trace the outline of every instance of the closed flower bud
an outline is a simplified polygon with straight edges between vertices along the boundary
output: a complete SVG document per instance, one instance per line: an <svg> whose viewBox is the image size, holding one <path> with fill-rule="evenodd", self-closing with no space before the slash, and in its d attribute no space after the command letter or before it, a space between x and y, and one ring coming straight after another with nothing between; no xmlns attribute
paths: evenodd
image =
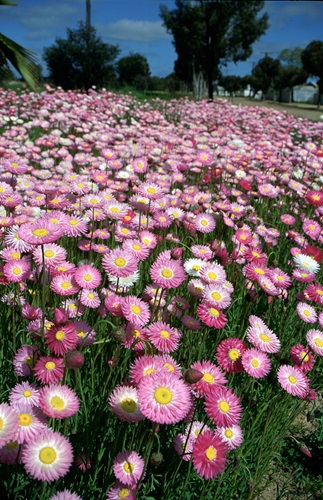
<svg viewBox="0 0 323 500"><path fill-rule="evenodd" d="M65 359L65 366L69 369L77 369L81 367L84 363L84 357L82 353L80 351L76 350L71 350L66 354Z"/></svg>
<svg viewBox="0 0 323 500"><path fill-rule="evenodd" d="M307 446L303 443L301 443L300 446L300 451L307 456L311 458L312 458L312 455L310 451Z"/></svg>
<svg viewBox="0 0 323 500"><path fill-rule="evenodd" d="M152 465L156 467L160 465L162 463L163 459L163 454L160 452L152 452L150 460Z"/></svg>
<svg viewBox="0 0 323 500"><path fill-rule="evenodd" d="M175 259L180 259L182 255L183 251L184 250L180 247L176 247L171 250L171 257Z"/></svg>
<svg viewBox="0 0 323 500"><path fill-rule="evenodd" d="M196 383L203 378L204 374L198 370L190 368L186 369L183 374L183 378L188 384L192 384Z"/></svg>
<svg viewBox="0 0 323 500"><path fill-rule="evenodd" d="M117 327L112 330L112 335L116 341L117 340L120 343L124 342L126 339L126 335L125 330L121 327Z"/></svg>

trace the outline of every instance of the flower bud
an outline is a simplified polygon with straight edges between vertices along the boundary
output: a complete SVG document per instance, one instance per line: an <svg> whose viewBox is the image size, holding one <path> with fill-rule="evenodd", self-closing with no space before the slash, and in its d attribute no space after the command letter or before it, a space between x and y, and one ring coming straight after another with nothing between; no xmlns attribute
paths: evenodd
<svg viewBox="0 0 323 500"><path fill-rule="evenodd" d="M163 460L163 454L160 452L152 452L150 460L152 465L156 467L160 465Z"/></svg>
<svg viewBox="0 0 323 500"><path fill-rule="evenodd" d="M66 354L65 359L65 366L69 369L77 369L81 367L84 363L84 357L82 353L80 351L76 350L71 350Z"/></svg>
<svg viewBox="0 0 323 500"><path fill-rule="evenodd" d="M171 250L171 257L178 260L179 259L181 258L183 253L183 249L180 247L176 247Z"/></svg>
<svg viewBox="0 0 323 500"><path fill-rule="evenodd" d="M183 376L184 379L188 384L192 384L196 383L203 378L204 374L198 370L190 368L188 368L188 369L184 371Z"/></svg>
<svg viewBox="0 0 323 500"><path fill-rule="evenodd" d="M112 334L113 338L119 342L119 343L123 343L126 339L126 335L125 330L121 327L117 327L112 330Z"/></svg>

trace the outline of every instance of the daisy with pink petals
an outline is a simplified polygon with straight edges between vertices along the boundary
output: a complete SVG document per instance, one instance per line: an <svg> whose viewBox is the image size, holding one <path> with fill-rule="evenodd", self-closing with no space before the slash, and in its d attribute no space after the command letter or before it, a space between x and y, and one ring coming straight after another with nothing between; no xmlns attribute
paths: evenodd
<svg viewBox="0 0 323 500"><path fill-rule="evenodd" d="M206 283L210 284L223 285L223 284L226 280L226 272L223 267L219 264L211 263L207 263L202 269L200 275L201 280L202 280Z"/></svg>
<svg viewBox="0 0 323 500"><path fill-rule="evenodd" d="M22 451L22 461L28 473L36 479L47 482L54 481L66 475L73 461L73 451L70 442L63 436L57 432L47 430L41 433L32 441L26 444Z"/></svg>
<svg viewBox="0 0 323 500"><path fill-rule="evenodd" d="M18 432L16 438L17 442L20 444L34 440L37 435L47 429L46 422L45 418L38 408L29 405L25 403L21 403L17 405L16 404L15 408L18 418Z"/></svg>
<svg viewBox="0 0 323 500"><path fill-rule="evenodd" d="M127 296L123 298L121 304L121 308L123 315L127 320L135 325L139 326L143 326L147 324L150 318L150 310L148 304L135 296Z"/></svg>
<svg viewBox="0 0 323 500"><path fill-rule="evenodd" d="M65 368L64 365L64 358L57 358L50 356L46 357L42 356L37 360L33 369L34 375L37 380L44 384L50 384L55 383L62 380L63 378Z"/></svg>
<svg viewBox="0 0 323 500"><path fill-rule="evenodd" d="M194 220L194 225L196 230L202 233L210 233L214 230L216 225L215 220L212 214L207 213L197 214Z"/></svg>
<svg viewBox="0 0 323 500"><path fill-rule="evenodd" d="M302 302L299 302L296 307L296 309L297 313L301 320L305 322L306 323L315 323L317 320L317 314L314 308L306 303Z"/></svg>
<svg viewBox="0 0 323 500"><path fill-rule="evenodd" d="M63 273L53 277L50 287L56 294L63 296L69 296L74 294L78 292L80 288L76 282L73 274Z"/></svg>
<svg viewBox="0 0 323 500"><path fill-rule="evenodd" d="M55 494L51 496L49 500L82 500L82 498L77 494L68 489L64 489L64 490Z"/></svg>
<svg viewBox="0 0 323 500"><path fill-rule="evenodd" d="M21 226L18 232L18 236L27 243L34 245L52 243L59 239L62 236L63 232L61 227L55 225L44 219L40 219L35 222L31 223L26 223Z"/></svg>
<svg viewBox="0 0 323 500"><path fill-rule="evenodd" d="M137 452L133 451L120 451L116 457L113 462L113 471L117 479L118 479L124 484L131 486L135 486L137 482L141 479L144 471L144 467L145 463L143 459Z"/></svg>
<svg viewBox="0 0 323 500"><path fill-rule="evenodd" d="M203 303L202 303L197 306L197 314L200 320L208 326L213 328L220 329L224 328L227 322L227 319L223 312L217 307L213 306Z"/></svg>
<svg viewBox="0 0 323 500"><path fill-rule="evenodd" d="M59 356L66 353L70 350L75 348L78 340L77 335L76 328L74 324L69 322L64 325L55 325L51 326L49 330L44 332L45 343L49 348L52 353Z"/></svg>
<svg viewBox="0 0 323 500"><path fill-rule="evenodd" d="M180 331L161 321L159 321L149 325L147 329L147 334L150 341L159 351L166 353L172 352L176 350L178 346L179 341L181 337Z"/></svg>
<svg viewBox="0 0 323 500"><path fill-rule="evenodd" d="M303 398L305 397L309 390L309 380L299 368L293 367L289 365L282 365L279 369L277 375L278 381L284 390L293 396L297 396Z"/></svg>
<svg viewBox="0 0 323 500"><path fill-rule="evenodd" d="M15 385L12 389L9 395L9 400L12 406L15 406L22 403L27 404L31 406L38 406L39 398L39 390L36 385L28 382L23 382Z"/></svg>
<svg viewBox="0 0 323 500"><path fill-rule="evenodd" d="M160 371L147 377L142 378L138 386L138 399L140 403L140 408L145 417L154 422L161 424L171 424L179 422L186 417L192 407L192 402L190 390L183 380L179 379L172 373L164 371Z"/></svg>
<svg viewBox="0 0 323 500"><path fill-rule="evenodd" d="M25 280L29 276L30 272L30 263L25 260L21 260L16 259L8 261L3 268L3 273L9 282L21 282Z"/></svg>
<svg viewBox="0 0 323 500"><path fill-rule="evenodd" d="M299 344L293 346L290 350L291 357L293 362L296 367L300 369L305 373L310 371L314 365L315 359L312 353L309 348L306 349L303 345Z"/></svg>
<svg viewBox="0 0 323 500"><path fill-rule="evenodd" d="M136 490L135 486L129 487L131 486L126 485L119 481L116 481L112 487L108 490L107 495L107 500L118 500L122 499L131 500L136 500L137 496L136 494Z"/></svg>
<svg viewBox="0 0 323 500"><path fill-rule="evenodd" d="M138 265L138 261L129 251L122 249L114 249L108 253L104 254L102 261L102 266L106 272L114 276L119 277L126 277L134 273L137 269Z"/></svg>
<svg viewBox="0 0 323 500"><path fill-rule="evenodd" d="M215 435L219 437L227 446L229 450L232 450L240 446L243 440L243 436L241 428L239 425L230 425L232 426L222 427L218 427L215 431Z"/></svg>
<svg viewBox="0 0 323 500"><path fill-rule="evenodd" d="M71 416L78 412L79 408L79 399L72 389L65 385L50 385L42 388L39 393L39 406L46 415L51 418L66 418Z"/></svg>
<svg viewBox="0 0 323 500"><path fill-rule="evenodd" d="M89 289L93 289L97 288L100 284L102 279L101 273L94 267L90 265L82 265L75 270L74 276L76 283L82 288Z"/></svg>
<svg viewBox="0 0 323 500"><path fill-rule="evenodd" d="M18 424L17 411L6 403L1 403L0 406L0 448L1 448L11 441L16 440L18 432Z"/></svg>
<svg viewBox="0 0 323 500"><path fill-rule="evenodd" d="M264 324L264 327L260 327L254 326L248 328L246 336L249 342L253 344L256 348L264 352L271 353L275 353L280 350L281 344L277 336L268 328Z"/></svg>
<svg viewBox="0 0 323 500"><path fill-rule="evenodd" d="M39 246L32 252L34 261L39 265L41 265L44 263L45 267L58 266L61 262L66 260L67 256L66 250L61 246L57 244L53 243L43 245L43 249Z"/></svg>
<svg viewBox="0 0 323 500"><path fill-rule="evenodd" d="M109 398L109 406L112 412L116 415L122 420L129 422L136 422L145 418L140 409L140 405L138 399L138 391L136 387L128 384L122 384L115 387L111 394Z"/></svg>
<svg viewBox="0 0 323 500"><path fill-rule="evenodd" d="M242 363L242 355L247 348L246 344L240 339L236 338L229 338L223 340L218 346L216 350L216 359L221 368L226 371L230 373L240 373L244 371Z"/></svg>
<svg viewBox="0 0 323 500"><path fill-rule="evenodd" d="M210 284L204 288L203 293L203 300L206 304L214 306L219 309L226 309L231 303L231 297L229 293L226 289L221 286Z"/></svg>
<svg viewBox="0 0 323 500"><path fill-rule="evenodd" d="M150 250L148 246L143 243L139 240L135 239L128 239L123 242L122 247L124 250L128 251L139 261L145 260L149 255L150 254Z"/></svg>
<svg viewBox="0 0 323 500"><path fill-rule="evenodd" d="M271 363L269 358L266 353L255 348L250 348L245 351L242 355L242 364L245 370L251 377L256 378L262 378L268 375L270 371L271 367Z"/></svg>
<svg viewBox="0 0 323 500"><path fill-rule="evenodd" d="M210 393L206 395L205 406L206 413L211 418L215 425L223 427L234 425L239 423L241 417L242 409L239 398L233 393L232 389L228 389L222 386L214 388Z"/></svg>
<svg viewBox="0 0 323 500"><path fill-rule="evenodd" d="M133 383L137 384L145 377L151 376L153 374L163 370L163 359L159 356L142 355L136 359L130 366L129 373L130 379Z"/></svg>
<svg viewBox="0 0 323 500"><path fill-rule="evenodd" d="M228 451L227 446L222 440L221 438L215 435L214 431L208 429L204 434L200 434L197 438L193 446L192 455L193 465L196 472L203 478L207 480L213 479L223 472L224 469L227 462L226 456Z"/></svg>
<svg viewBox="0 0 323 500"><path fill-rule="evenodd" d="M164 258L162 259L157 259L153 264L150 269L150 275L153 282L158 286L163 288L170 289L176 288L181 285L186 278L186 274L183 267L179 261L171 259Z"/></svg>
<svg viewBox="0 0 323 500"><path fill-rule="evenodd" d="M100 298L97 292L96 292L92 289L85 289L85 288L80 291L79 296L80 303L85 306L90 308L95 309L99 307L101 303Z"/></svg>
<svg viewBox="0 0 323 500"><path fill-rule="evenodd" d="M205 396L211 392L215 387L222 386L228 383L225 376L219 368L214 364L206 360L197 361L189 367L193 370L197 370L203 374L203 377L197 382L191 385L197 392L201 396Z"/></svg>
<svg viewBox="0 0 323 500"><path fill-rule="evenodd" d="M323 356L323 334L320 330L314 329L312 329L308 331L306 335L306 339L309 345L313 351L321 356Z"/></svg>

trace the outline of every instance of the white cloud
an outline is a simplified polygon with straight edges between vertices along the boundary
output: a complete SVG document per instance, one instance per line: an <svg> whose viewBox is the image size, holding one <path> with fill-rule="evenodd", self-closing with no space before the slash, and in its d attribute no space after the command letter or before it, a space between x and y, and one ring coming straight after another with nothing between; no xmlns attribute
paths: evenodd
<svg viewBox="0 0 323 500"><path fill-rule="evenodd" d="M127 41L146 42L170 38L170 36L159 21L147 21L124 19L119 20L119 21L105 25L100 24L96 24L96 27L100 35L111 39Z"/></svg>

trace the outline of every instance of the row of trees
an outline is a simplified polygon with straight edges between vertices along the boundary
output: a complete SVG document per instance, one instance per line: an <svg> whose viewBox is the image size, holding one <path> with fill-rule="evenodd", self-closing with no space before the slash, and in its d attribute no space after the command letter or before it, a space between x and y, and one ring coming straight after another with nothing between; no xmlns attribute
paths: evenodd
<svg viewBox="0 0 323 500"><path fill-rule="evenodd" d="M250 86L254 94L260 91L264 97L270 89L279 93L278 100L281 100L283 90L289 89L291 93L291 99L293 102L293 87L305 83L311 75L318 76L319 97L318 102L322 93L323 73L323 42L317 41L313 41L303 50L297 46L295 49L286 49L282 51L278 59L273 59L267 55L263 58L253 67L251 75L248 75L242 78L231 75L219 78L219 84L231 95Z"/></svg>

